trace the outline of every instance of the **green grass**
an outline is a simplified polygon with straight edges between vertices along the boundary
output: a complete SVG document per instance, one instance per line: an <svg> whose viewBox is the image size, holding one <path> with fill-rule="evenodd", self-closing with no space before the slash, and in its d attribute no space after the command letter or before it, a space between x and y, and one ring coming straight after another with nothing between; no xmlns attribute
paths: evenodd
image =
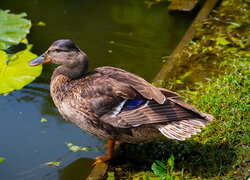
<svg viewBox="0 0 250 180"><path fill-rule="evenodd" d="M193 99L189 102L203 112L211 113L216 118L210 125L203 129L201 133L184 142L172 141L160 141L144 144L139 148L138 153L141 152L141 154L135 158L143 159L147 158L148 159L140 164L152 163L152 159L164 160L169 154L174 153L175 161L175 169L176 177L178 177L184 169L184 177L191 179L199 178L238 179L242 179L248 176L249 139L249 82L247 61L242 61L238 63L231 62L231 68L228 68L228 71L218 77L213 77L209 83L201 84L197 87L195 92L186 91L186 99ZM155 147L151 151L145 152L142 151L151 147ZM135 154L132 148L132 153L129 155Z"/></svg>
<svg viewBox="0 0 250 180"><path fill-rule="evenodd" d="M204 176L206 174L210 177L217 176L231 178L238 176L242 178L247 176L247 157L249 157L249 81L249 69L248 71L249 63L246 61L242 60L237 62L232 62L225 73L216 78L213 78L210 83L200 85L196 90L195 94L191 93L191 97L187 99L194 99L192 104L202 111L210 113L215 117L215 121L211 125L204 129L200 135L194 138L195 141L209 148L202 153L202 159L199 164L202 168L200 170Z"/></svg>
<svg viewBox="0 0 250 180"><path fill-rule="evenodd" d="M209 179L213 178L220 179L243 179L248 177L249 142L249 66L249 54L246 52L239 55L240 59L235 59L234 61L230 61L224 72L218 76L211 78L210 82L196 84L195 91L186 90L181 92L188 102L201 111L209 113L213 115L215 119L210 125L203 129L201 133L183 142L166 140L146 143L139 145L130 145L126 146L126 155L130 162L136 161L138 169L146 168L156 160L164 161L167 157L168 159L173 152L175 159L175 167L172 173L176 179L182 179L182 177L190 179ZM140 173L136 173L130 179L142 179L150 173L141 171ZM156 179L151 174L149 179Z"/></svg>
<svg viewBox="0 0 250 180"><path fill-rule="evenodd" d="M203 129L201 133L183 142L168 139L145 143L137 145L127 145L122 148L124 152L119 158L119 162L112 167L110 171L114 171L117 179L135 179L133 180L159 179L171 171L171 179L248 179L249 159L249 144L250 140L249 135L249 73L250 46L249 35L249 2L245 0L224 0L218 9L213 11L209 18L201 25L195 38L191 41L189 46L177 58L184 59L184 64L180 65L180 68L173 72L173 76L163 82L164 87L170 89L177 90L184 100L199 110L213 115L215 119L212 123ZM164 167L159 161L167 165L171 154L173 154L174 160L174 168L161 170L155 166L151 169L152 165L157 162L158 166Z"/></svg>

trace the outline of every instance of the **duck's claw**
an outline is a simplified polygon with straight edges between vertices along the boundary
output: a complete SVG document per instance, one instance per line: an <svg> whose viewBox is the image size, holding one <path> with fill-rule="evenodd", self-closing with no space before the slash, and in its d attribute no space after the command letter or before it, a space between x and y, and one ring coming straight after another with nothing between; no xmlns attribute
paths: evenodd
<svg viewBox="0 0 250 180"><path fill-rule="evenodd" d="M115 140L108 140L108 149L107 156L104 156L96 157L96 161L93 163L93 166L97 164L98 163L106 162L112 159L114 152Z"/></svg>
<svg viewBox="0 0 250 180"><path fill-rule="evenodd" d="M105 156L102 156L94 158L97 160L93 163L93 167L94 166L99 163L107 162L107 161L111 160L111 157Z"/></svg>

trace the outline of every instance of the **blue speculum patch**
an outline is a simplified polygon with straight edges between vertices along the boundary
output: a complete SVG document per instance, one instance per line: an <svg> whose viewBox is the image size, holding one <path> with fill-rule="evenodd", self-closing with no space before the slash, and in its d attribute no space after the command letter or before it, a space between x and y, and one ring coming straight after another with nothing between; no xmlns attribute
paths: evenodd
<svg viewBox="0 0 250 180"><path fill-rule="evenodd" d="M133 99L126 100L128 101L124 104L123 109L124 110L131 110L135 109L139 107L146 102L146 100L135 98Z"/></svg>

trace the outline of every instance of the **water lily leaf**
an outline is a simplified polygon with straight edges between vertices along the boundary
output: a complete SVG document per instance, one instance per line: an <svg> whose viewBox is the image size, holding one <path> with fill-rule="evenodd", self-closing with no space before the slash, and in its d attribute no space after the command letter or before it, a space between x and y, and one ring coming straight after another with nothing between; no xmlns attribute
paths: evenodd
<svg viewBox="0 0 250 180"><path fill-rule="evenodd" d="M0 163L4 162L5 159L1 157L0 158Z"/></svg>
<svg viewBox="0 0 250 180"><path fill-rule="evenodd" d="M59 167L61 165L61 161L53 161L46 163L46 165L51 166L55 166Z"/></svg>
<svg viewBox="0 0 250 180"><path fill-rule="evenodd" d="M70 142L66 142L65 144L69 147L70 150L74 152L81 151L91 151L92 148L89 146L83 147L83 148L79 146L74 145Z"/></svg>
<svg viewBox="0 0 250 180"><path fill-rule="evenodd" d="M6 49L11 45L15 45L19 43L29 32L29 30L31 27L31 21L24 18L25 17L27 16L26 13L16 14L11 14L10 15L9 10L0 10L0 49Z"/></svg>
<svg viewBox="0 0 250 180"><path fill-rule="evenodd" d="M40 121L42 123L43 122L47 122L47 120L46 119L42 117Z"/></svg>
<svg viewBox="0 0 250 180"><path fill-rule="evenodd" d="M4 51L0 50L0 94L8 93L9 92L15 90L20 89L32 81L41 74L42 68L42 66L30 67L28 64L29 61L37 57L38 56L34 54L30 51L32 47L32 45L27 45L26 49L15 54L11 57L9 58L7 53Z"/></svg>

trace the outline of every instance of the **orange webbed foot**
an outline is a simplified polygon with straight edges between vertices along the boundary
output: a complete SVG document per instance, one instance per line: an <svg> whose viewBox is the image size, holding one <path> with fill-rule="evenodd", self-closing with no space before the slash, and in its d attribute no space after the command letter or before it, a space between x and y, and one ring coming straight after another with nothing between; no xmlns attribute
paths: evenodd
<svg viewBox="0 0 250 180"><path fill-rule="evenodd" d="M97 160L93 163L93 166L97 165L95 164L106 162L112 159L111 157L105 156L102 156L94 158Z"/></svg>
<svg viewBox="0 0 250 180"><path fill-rule="evenodd" d="M107 156L104 156L96 157L96 160L93 164L93 166L99 163L106 162L112 159L114 152L115 140L108 140L108 149Z"/></svg>

